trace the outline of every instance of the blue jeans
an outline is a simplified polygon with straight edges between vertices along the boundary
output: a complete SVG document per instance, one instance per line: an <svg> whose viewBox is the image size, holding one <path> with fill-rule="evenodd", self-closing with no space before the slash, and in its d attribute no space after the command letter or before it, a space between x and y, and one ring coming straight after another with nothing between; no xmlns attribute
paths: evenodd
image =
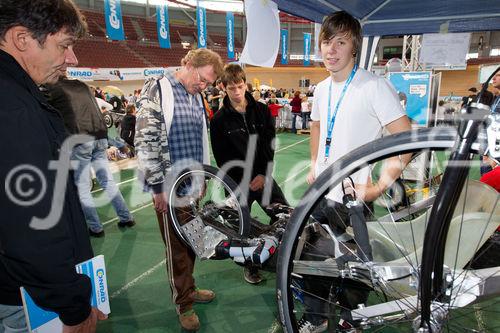
<svg viewBox="0 0 500 333"><path fill-rule="evenodd" d="M4 305L0 304L0 333L28 333L28 329L27 327L26 320L22 306Z"/></svg>
<svg viewBox="0 0 500 333"><path fill-rule="evenodd" d="M310 112L301 112L302 122L302 128L303 130L307 129L308 121L309 123Z"/></svg>
<svg viewBox="0 0 500 333"><path fill-rule="evenodd" d="M122 148L127 145L126 144L124 141L124 140L119 137L117 137L113 138L108 136L108 144L111 146L113 146L119 149L123 149Z"/></svg>
<svg viewBox="0 0 500 333"><path fill-rule="evenodd" d="M106 193L121 222L127 222L133 219L127 207L122 195L117 186L109 169L108 161L106 151L108 144L107 139L101 139L78 145L73 149L72 160L79 162L74 174L74 179L77 186L80 200L87 224L92 232L99 232L104 228L100 222L91 192L92 184L91 179L90 166L95 170L97 180Z"/></svg>
<svg viewBox="0 0 500 333"><path fill-rule="evenodd" d="M300 114L296 113L292 113L292 130L291 128L292 133L296 133L297 129L296 128L296 122L297 116L300 116Z"/></svg>

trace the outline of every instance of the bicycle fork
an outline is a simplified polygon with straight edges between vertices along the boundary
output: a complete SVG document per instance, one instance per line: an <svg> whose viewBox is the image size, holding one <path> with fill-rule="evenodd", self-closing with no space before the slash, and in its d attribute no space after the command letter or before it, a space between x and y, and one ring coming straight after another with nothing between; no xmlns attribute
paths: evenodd
<svg viewBox="0 0 500 333"><path fill-rule="evenodd" d="M422 257L422 266L420 274L420 288L421 312L419 332L433 332L440 331L440 325L432 315L431 310L432 301L440 301L443 297L443 269L446 238L454 211L469 172L472 155L470 151L473 143L476 141L480 127L489 111L488 107L473 103L461 120L458 132L459 136L445 172L429 218L428 226L425 233Z"/></svg>

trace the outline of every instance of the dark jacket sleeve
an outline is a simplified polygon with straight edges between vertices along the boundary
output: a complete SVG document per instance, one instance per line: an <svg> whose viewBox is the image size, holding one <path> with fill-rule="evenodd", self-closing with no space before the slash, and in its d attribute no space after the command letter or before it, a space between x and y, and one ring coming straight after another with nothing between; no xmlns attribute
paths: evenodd
<svg viewBox="0 0 500 333"><path fill-rule="evenodd" d="M9 195L5 191L0 191L0 202L3 213L0 224L0 293L4 297L19 295L19 287L23 285L34 300L39 306L58 313L63 323L73 325L80 323L86 319L90 313L90 298L91 288L88 277L77 273L74 265L93 256L87 231L75 188L71 178L71 172L65 179L66 191L62 202L54 202L56 172L48 167L50 160L57 160L59 135L64 131L62 121L56 112L49 113L34 105L29 105L29 101L21 101L6 97L2 100L8 107L0 108L0 129L3 155L10 157L0 162L0 178L5 180L9 175L15 177L12 171L19 167L24 167L23 172L28 173L26 166L39 172L30 174L36 180L24 183L28 190L41 195L38 201L18 203L13 197L21 198L10 181L8 185L10 190ZM62 204L61 214L57 217L55 226L46 230L39 230L30 224L34 217L45 219L55 207L53 205Z"/></svg>
<svg viewBox="0 0 500 333"><path fill-rule="evenodd" d="M47 86L47 91L46 95L48 103L58 110L63 118L65 129L71 134L76 134L80 132L77 121L76 115L71 106L71 102L68 95L67 95L59 84Z"/></svg>
<svg viewBox="0 0 500 333"><path fill-rule="evenodd" d="M274 152L273 141L275 137L275 127L273 123L271 114L269 108L265 105L261 103L257 103L258 107L257 114L262 120L263 127L259 135L259 141L257 146L256 159L254 166L254 175L260 174L262 175L266 175L267 167L269 163L273 163L274 156Z"/></svg>
<svg viewBox="0 0 500 333"><path fill-rule="evenodd" d="M222 167L229 160L228 155L224 153L225 149L224 146L227 139L224 133L223 122L221 116L223 111L219 111L219 113L216 113L210 122L210 138L212 150L216 163L218 167Z"/></svg>

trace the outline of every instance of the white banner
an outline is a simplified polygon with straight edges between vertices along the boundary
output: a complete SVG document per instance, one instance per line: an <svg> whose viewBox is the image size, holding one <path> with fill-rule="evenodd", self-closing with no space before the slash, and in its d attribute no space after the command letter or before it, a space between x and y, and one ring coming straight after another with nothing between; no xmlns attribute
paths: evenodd
<svg viewBox="0 0 500 333"><path fill-rule="evenodd" d="M465 70L466 64L466 58L469 48L471 33L448 33L446 34L424 34L421 48L419 61L426 64L426 68L433 67L459 67Z"/></svg>
<svg viewBox="0 0 500 333"><path fill-rule="evenodd" d="M77 79L84 81L116 81L139 80L143 80L150 77L163 75L168 68L95 68L73 67L68 67L67 72L67 77Z"/></svg>
<svg viewBox="0 0 500 333"><path fill-rule="evenodd" d="M253 0L247 0L244 2L245 8L245 13L247 25L247 35L245 45L240 58L240 62L257 66L269 67L273 67L277 56L280 44L280 29L279 12L276 3L271 1Z"/></svg>

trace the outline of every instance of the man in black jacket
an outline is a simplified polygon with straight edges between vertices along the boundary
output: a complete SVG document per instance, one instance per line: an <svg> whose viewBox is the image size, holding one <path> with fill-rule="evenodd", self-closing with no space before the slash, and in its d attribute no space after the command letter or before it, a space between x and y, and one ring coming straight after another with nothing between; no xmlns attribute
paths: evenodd
<svg viewBox="0 0 500 333"><path fill-rule="evenodd" d="M86 25L74 4L69 0L1 0L0 5L0 114L0 148L4 157L0 165L0 179L5 182L5 191L0 191L0 204L2 215L0 222L0 331L27 332L19 289L23 285L37 304L58 314L64 325L64 332L94 332L97 319L103 319L104 315L90 304L91 283L88 277L75 272L75 265L92 257L93 255L76 189L69 174L58 168L65 158L69 162L68 146L63 144L66 138L62 118L56 110L49 106L37 87L42 84L55 82L68 66L77 66L77 60L72 48L76 39L85 33Z"/></svg>
<svg viewBox="0 0 500 333"><path fill-rule="evenodd" d="M65 121L69 134L85 134L89 136L88 140L74 147L72 153L72 160L77 163L74 175L74 179L77 186L80 200L87 224L89 228L89 234L94 237L104 237L103 225L100 221L91 192L90 168L94 169L97 180L107 195L113 207L119 218L118 227L131 227L136 224L119 189L114 180L110 170L106 151L108 147L107 130L104 119L94 96L89 87L82 80L68 79L64 77L54 84L46 84L48 103L59 111Z"/></svg>
<svg viewBox="0 0 500 333"><path fill-rule="evenodd" d="M218 166L224 169L227 173L239 186L241 191L247 196L249 209L255 200L263 209L273 202L289 205L280 188L272 176L274 152L273 143L275 136L275 129L272 117L267 105L256 102L250 93L246 91L247 86L245 73L239 65L229 64L224 69L221 80L226 92L226 96L223 101L223 106L213 117L210 124L210 131L212 150ZM245 270L245 280L250 283L258 283L262 280L256 271ZM276 218L270 214L271 222ZM237 165L226 170L230 165Z"/></svg>

